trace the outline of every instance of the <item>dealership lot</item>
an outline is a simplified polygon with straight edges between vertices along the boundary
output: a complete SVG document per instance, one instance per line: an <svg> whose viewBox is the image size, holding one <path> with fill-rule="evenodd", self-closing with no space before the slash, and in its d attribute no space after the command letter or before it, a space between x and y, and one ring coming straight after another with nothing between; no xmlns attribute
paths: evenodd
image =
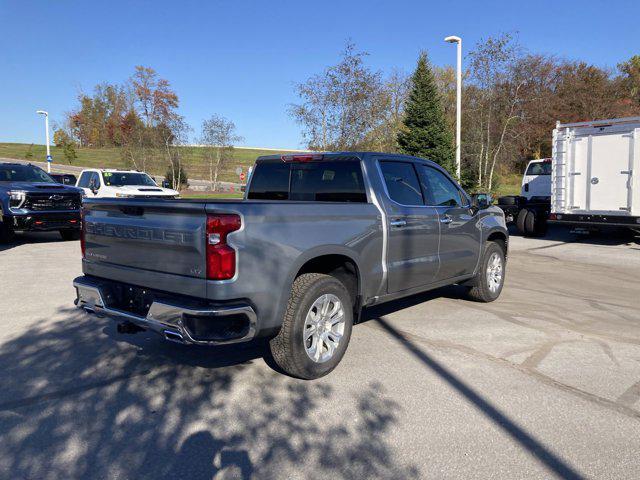
<svg viewBox="0 0 640 480"><path fill-rule="evenodd" d="M58 235L24 236L18 243L0 250L2 270L0 349L1 382L0 395L0 477L11 478L324 478L330 475L339 478L538 478L561 477L640 478L640 425L640 283L640 239L578 239L554 229L546 239L512 238L506 285L499 301L487 305L465 301L459 288L451 287L368 310L365 322L356 326L345 359L331 375L315 382L297 381L273 371L261 345L207 349L174 345L149 334L119 335L111 321L90 316L74 309L71 280L80 273L79 243L58 241Z"/></svg>

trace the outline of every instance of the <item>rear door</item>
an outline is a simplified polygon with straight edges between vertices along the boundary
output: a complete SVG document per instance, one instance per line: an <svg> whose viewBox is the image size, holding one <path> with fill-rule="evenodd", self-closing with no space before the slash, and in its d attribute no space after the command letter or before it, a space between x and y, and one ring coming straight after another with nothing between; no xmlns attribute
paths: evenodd
<svg viewBox="0 0 640 480"><path fill-rule="evenodd" d="M445 173L433 167L422 164L418 166L421 183L427 203L437 211L440 225L440 234L439 253L440 267L436 280L444 280L470 274L474 272L480 253L481 239L481 231L478 225L478 218L474 213L466 196Z"/></svg>
<svg viewBox="0 0 640 480"><path fill-rule="evenodd" d="M588 209L594 211L629 211L629 201L630 177L631 173L630 160L632 156L632 136L627 132L614 134L596 135L591 136L591 160L589 180L589 200Z"/></svg>
<svg viewBox="0 0 640 480"><path fill-rule="evenodd" d="M393 293L429 284L433 282L438 272L439 264L438 254L439 232L438 214L435 208L425 206L423 197L414 163L402 161L382 160L378 163L382 175L387 197L384 203L387 216L388 237L387 254L388 280L388 292Z"/></svg>

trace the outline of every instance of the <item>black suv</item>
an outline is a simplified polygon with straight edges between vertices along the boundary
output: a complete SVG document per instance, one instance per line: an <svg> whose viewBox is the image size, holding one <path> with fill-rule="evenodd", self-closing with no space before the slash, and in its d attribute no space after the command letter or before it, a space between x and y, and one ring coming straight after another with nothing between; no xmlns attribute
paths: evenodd
<svg viewBox="0 0 640 480"><path fill-rule="evenodd" d="M81 222L80 213L83 191L78 188L58 183L44 171L38 167L30 164L8 163L0 163L0 243L11 241L15 231L47 231L58 230L64 240L79 240Z"/></svg>

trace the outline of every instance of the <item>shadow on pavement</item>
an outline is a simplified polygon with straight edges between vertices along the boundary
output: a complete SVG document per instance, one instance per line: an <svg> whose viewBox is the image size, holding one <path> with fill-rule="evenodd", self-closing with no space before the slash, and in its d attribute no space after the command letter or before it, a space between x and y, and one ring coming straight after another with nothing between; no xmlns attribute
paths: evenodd
<svg viewBox="0 0 640 480"><path fill-rule="evenodd" d="M0 402L0 470L9 478L59 479L64 478L174 478L197 479L224 478L284 478L293 472L313 478L419 478L417 467L399 462L387 439L389 431L398 421L400 406L386 396L383 387L373 381L351 394L342 391L338 401L332 387L322 382L304 382L285 377L257 364L265 349L261 345L224 349L184 348L145 334L115 338L115 325L110 320L93 318L73 308L57 312L62 320L47 324L35 322L29 332L8 338L0 347L0 366L3 372Z"/></svg>
<svg viewBox="0 0 640 480"><path fill-rule="evenodd" d="M16 233L14 238L8 243L4 244L0 244L0 252L4 251L26 244L48 243L57 242L63 242L58 231L52 232L22 232Z"/></svg>
<svg viewBox="0 0 640 480"><path fill-rule="evenodd" d="M578 243L594 245L603 245L607 246L626 245L640 246L640 234L628 229L611 229L587 234L577 233L572 233L570 228L556 225L550 225L546 234L542 237L529 237L530 241L542 240L569 243ZM522 237L522 235L512 223L509 227L509 235Z"/></svg>
<svg viewBox="0 0 640 480"><path fill-rule="evenodd" d="M539 462L558 476L565 479L582 479L583 476L531 435L513 421L450 371L426 353L383 318L379 317L374 320L392 337L396 340L428 368L451 386L457 393L461 395L477 409L512 438L516 442ZM406 308L405 305L398 308Z"/></svg>

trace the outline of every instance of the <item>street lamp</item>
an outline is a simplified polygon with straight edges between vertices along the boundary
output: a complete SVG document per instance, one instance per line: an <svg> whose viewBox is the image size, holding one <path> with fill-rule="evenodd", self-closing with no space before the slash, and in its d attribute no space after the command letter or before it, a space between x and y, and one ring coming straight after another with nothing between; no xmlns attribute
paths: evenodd
<svg viewBox="0 0 640 480"><path fill-rule="evenodd" d="M456 164L456 174L459 181L461 180L461 99L462 71L462 38L455 36L447 36L444 40L449 43L457 43L457 64L456 87Z"/></svg>
<svg viewBox="0 0 640 480"><path fill-rule="evenodd" d="M47 162L47 170L49 174L51 171L51 167L52 157L50 153L50 146L49 131L48 112L43 110L39 110L35 113L39 114L44 115L45 119L46 140Z"/></svg>

